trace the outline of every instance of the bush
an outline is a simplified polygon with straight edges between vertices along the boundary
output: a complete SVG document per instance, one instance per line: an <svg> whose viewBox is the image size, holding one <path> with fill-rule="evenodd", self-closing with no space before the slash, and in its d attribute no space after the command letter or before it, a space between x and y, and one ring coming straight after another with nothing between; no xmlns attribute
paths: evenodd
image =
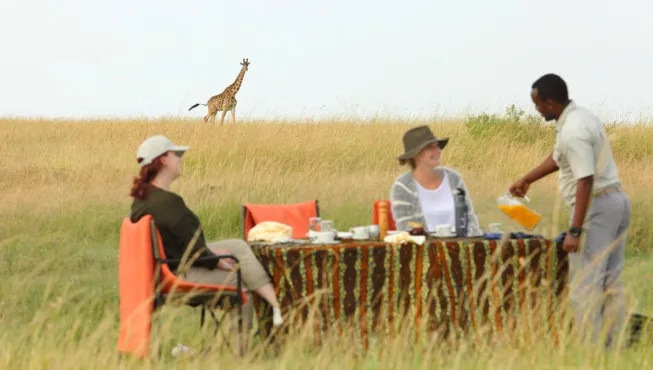
<svg viewBox="0 0 653 370"><path fill-rule="evenodd" d="M466 117L465 124L471 137L476 139L483 138L490 136L501 136L508 140L515 141L527 144L533 144L539 141L543 138L547 138L552 141L555 133L555 126L544 122L540 117L533 115L526 115L524 110L517 108L514 104L507 107L505 115L500 116L493 114L482 113L477 115L470 115Z"/></svg>

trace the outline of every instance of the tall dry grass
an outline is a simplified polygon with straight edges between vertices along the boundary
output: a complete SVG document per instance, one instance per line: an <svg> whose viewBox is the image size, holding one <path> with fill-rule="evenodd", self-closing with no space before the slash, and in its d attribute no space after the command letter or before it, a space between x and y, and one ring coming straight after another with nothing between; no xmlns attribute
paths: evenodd
<svg viewBox="0 0 653 370"><path fill-rule="evenodd" d="M554 134L551 127L540 125L494 125L492 129L473 130L479 126L448 121L365 121L247 122L219 127L195 120L65 121L1 119L0 124L0 218L0 269L7 276L0 290L0 368L115 368L118 358L115 349L117 322L117 244L120 222L129 210L129 186L137 171L135 149L146 136L160 133L191 148L184 158L184 176L172 186L202 219L207 239L241 237L240 206L243 202L292 202L318 198L323 217L333 219L339 229L371 222L371 205L374 200L388 198L393 179L405 171L394 159L402 151L401 136L408 127L428 123L437 135L452 138L442 157L443 164L460 171L471 193L481 223L500 222L509 230L518 228L496 209L494 201L517 177L541 161L550 150ZM634 350L608 356L556 347L545 343L517 343L479 350L463 343L455 350L445 350L436 343L415 345L406 340L382 338L367 355L348 353L347 338L317 349L307 346L300 337L274 358L268 353L236 363L233 367L274 367L290 368L346 366L352 368L431 367L440 365L459 369L483 367L536 368L579 367L583 368L642 367L652 360L647 351ZM647 313L653 303L650 285L645 283L653 265L647 254L653 238L649 220L653 217L653 195L650 191L653 130L648 126L610 126L609 132L624 187L633 200L633 221L629 234L626 280L637 311ZM552 176L531 187L531 205L545 217L537 231L549 237L556 235L568 219L566 207L557 208L556 177ZM194 345L197 319L188 308L170 308L160 316L169 327L163 339L168 348L178 340ZM166 357L151 367L196 368L219 364L224 367L231 359L227 352L213 351L205 357L183 360ZM142 366L128 361L120 363L123 369Z"/></svg>

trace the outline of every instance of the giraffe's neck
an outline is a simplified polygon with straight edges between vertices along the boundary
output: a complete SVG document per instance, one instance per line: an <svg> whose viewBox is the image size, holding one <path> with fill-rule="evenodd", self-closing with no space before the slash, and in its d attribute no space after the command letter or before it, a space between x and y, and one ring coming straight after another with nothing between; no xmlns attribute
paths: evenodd
<svg viewBox="0 0 653 370"><path fill-rule="evenodd" d="M239 73L236 79L232 84L230 88L231 93L234 95L238 92L241 86L245 73L246 72L244 66Z"/></svg>

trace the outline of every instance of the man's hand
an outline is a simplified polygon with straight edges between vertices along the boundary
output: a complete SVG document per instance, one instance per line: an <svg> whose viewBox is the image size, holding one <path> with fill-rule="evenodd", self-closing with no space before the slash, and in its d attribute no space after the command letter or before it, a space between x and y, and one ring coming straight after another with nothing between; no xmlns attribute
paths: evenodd
<svg viewBox="0 0 653 370"><path fill-rule="evenodd" d="M530 183L523 178L521 178L514 183L510 186L509 191L512 196L523 197L525 196L529 188L530 184Z"/></svg>
<svg viewBox="0 0 653 370"><path fill-rule="evenodd" d="M562 247L564 251L570 253L574 253L578 251L579 245L579 238L568 234L564 238Z"/></svg>
<svg viewBox="0 0 653 370"><path fill-rule="evenodd" d="M549 154L545 160L535 168L514 183L509 189L510 194L514 196L521 197L527 196L526 195L530 185L531 184L548 175L558 170L559 169L556 163L553 159L553 155Z"/></svg>

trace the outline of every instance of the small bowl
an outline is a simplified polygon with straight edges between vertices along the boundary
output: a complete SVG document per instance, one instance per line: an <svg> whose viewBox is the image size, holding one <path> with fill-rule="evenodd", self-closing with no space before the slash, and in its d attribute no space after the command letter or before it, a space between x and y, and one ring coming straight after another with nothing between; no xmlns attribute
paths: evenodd
<svg viewBox="0 0 653 370"><path fill-rule="evenodd" d="M425 235L425 231L423 227L418 227L416 228L412 228L409 232L409 234L414 236Z"/></svg>

